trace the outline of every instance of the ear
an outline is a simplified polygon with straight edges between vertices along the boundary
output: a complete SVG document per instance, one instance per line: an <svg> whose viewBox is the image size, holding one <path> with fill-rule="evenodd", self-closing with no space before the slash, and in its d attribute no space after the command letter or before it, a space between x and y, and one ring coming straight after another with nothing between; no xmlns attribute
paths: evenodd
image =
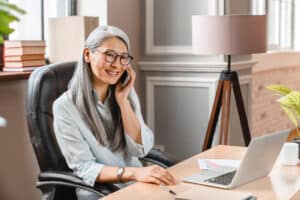
<svg viewBox="0 0 300 200"><path fill-rule="evenodd" d="M84 59L86 63L90 63L90 52L88 48L84 48L83 55Z"/></svg>

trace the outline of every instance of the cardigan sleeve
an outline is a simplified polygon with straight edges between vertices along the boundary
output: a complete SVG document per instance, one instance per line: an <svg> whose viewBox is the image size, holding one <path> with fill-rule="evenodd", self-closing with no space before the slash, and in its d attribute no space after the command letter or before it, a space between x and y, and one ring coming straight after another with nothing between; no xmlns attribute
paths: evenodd
<svg viewBox="0 0 300 200"><path fill-rule="evenodd" d="M93 186L104 165L97 162L93 154L90 149L89 145L86 141L81 134L79 129L73 119L70 115L64 108L63 104L54 101L53 107L54 125L54 130L58 144L63 155L69 168L73 170L76 175L83 179L84 182L92 186Z"/></svg>
<svg viewBox="0 0 300 200"><path fill-rule="evenodd" d="M135 114L140 124L141 128L141 134L142 144L140 144L136 143L126 132L125 135L126 143L129 151L133 156L142 157L143 157L148 154L148 153L152 148L154 144L154 137L152 132L149 127L145 124L141 111L140 103L137 95L134 89L131 90L130 96L135 108Z"/></svg>

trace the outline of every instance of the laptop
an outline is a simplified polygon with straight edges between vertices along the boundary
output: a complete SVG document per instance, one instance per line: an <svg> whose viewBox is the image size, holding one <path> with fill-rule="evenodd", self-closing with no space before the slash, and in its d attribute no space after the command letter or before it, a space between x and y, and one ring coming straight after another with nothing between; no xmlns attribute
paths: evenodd
<svg viewBox="0 0 300 200"><path fill-rule="evenodd" d="M262 136L252 139L248 147L247 151L240 164L239 168L227 167L220 167L214 168L207 170L203 170L200 172L187 177L182 178L183 181L186 182L210 186L227 189L230 189L235 187L265 176L268 175L277 159L283 145L286 140L290 130L286 130L278 132L271 134Z"/></svg>

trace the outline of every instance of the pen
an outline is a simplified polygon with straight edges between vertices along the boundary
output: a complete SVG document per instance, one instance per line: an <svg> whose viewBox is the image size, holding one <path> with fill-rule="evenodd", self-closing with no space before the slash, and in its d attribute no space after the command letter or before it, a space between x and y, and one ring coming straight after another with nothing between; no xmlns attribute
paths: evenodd
<svg viewBox="0 0 300 200"><path fill-rule="evenodd" d="M164 185L160 185L160 188L168 192L173 195L176 195L176 193L172 190L171 189Z"/></svg>
<svg viewBox="0 0 300 200"><path fill-rule="evenodd" d="M249 196L242 200L254 200L258 199L254 196L251 195Z"/></svg>

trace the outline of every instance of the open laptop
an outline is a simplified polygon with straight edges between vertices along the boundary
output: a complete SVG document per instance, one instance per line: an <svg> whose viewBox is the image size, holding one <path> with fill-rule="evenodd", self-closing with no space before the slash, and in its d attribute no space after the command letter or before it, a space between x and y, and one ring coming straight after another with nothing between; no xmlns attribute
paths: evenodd
<svg viewBox="0 0 300 200"><path fill-rule="evenodd" d="M196 174L186 177L182 179L183 181L193 183L216 187L230 189L235 187L265 176L268 175L272 168L289 133L289 130L285 130L271 134L262 136L252 139L249 145L246 153L238 169L230 167L220 167L202 171Z"/></svg>

